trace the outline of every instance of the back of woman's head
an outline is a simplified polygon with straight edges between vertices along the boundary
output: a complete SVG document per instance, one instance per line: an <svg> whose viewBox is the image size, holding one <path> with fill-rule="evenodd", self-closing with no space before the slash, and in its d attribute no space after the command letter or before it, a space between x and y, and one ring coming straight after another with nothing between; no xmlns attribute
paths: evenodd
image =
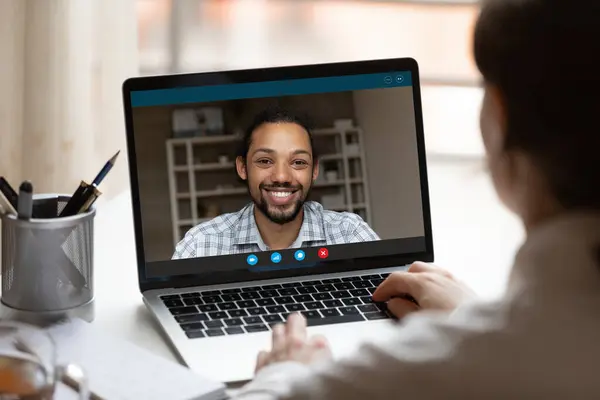
<svg viewBox="0 0 600 400"><path fill-rule="evenodd" d="M600 0L484 0L480 16L475 29L474 52L476 63L487 83L496 87L502 98L506 121L505 151L517 150L526 153L541 170L553 194L564 208L600 209Z"/></svg>

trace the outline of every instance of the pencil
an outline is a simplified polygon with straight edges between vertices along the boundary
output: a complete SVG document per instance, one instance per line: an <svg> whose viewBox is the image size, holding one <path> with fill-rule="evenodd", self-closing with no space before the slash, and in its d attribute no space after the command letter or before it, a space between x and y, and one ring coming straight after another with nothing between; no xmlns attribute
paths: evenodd
<svg viewBox="0 0 600 400"><path fill-rule="evenodd" d="M91 185L82 180L81 183L64 208L60 213L59 217L71 216L86 211L89 207L96 199L100 194L97 189L98 186L104 179L113 167L120 152L120 149L112 158L107 161L101 170L96 176Z"/></svg>
<svg viewBox="0 0 600 400"><path fill-rule="evenodd" d="M113 167L119 154L120 154L120 150L109 160L108 160L102 169L97 175L93 181L91 186L99 186L99 185Z"/></svg>
<svg viewBox="0 0 600 400"><path fill-rule="evenodd" d="M8 182L3 176L0 176L0 190L7 200L15 210L18 208L18 195Z"/></svg>
<svg viewBox="0 0 600 400"><path fill-rule="evenodd" d="M6 197L3 192L0 191L0 215L8 214L17 215L17 210L13 207L11 203Z"/></svg>

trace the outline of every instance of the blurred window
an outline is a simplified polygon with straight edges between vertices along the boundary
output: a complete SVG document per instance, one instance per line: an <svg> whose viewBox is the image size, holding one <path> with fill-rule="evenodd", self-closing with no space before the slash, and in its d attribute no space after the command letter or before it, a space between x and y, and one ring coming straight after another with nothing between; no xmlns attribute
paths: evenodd
<svg viewBox="0 0 600 400"><path fill-rule="evenodd" d="M469 159L482 156L483 150L477 120L482 91L478 86L478 75L471 56L471 35L478 8L477 0L347 1L321 0L137 0L141 74L157 74L202 71L396 57L414 57L420 64L427 150L429 154Z"/></svg>

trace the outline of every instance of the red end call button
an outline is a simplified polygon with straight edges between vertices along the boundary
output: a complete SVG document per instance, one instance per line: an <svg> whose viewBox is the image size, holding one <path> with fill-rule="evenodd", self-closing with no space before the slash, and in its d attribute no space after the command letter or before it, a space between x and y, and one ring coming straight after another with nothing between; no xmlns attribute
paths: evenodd
<svg viewBox="0 0 600 400"><path fill-rule="evenodd" d="M328 249L324 248L320 248L318 251L318 257L322 259L326 259L328 257L329 253L328 254Z"/></svg>

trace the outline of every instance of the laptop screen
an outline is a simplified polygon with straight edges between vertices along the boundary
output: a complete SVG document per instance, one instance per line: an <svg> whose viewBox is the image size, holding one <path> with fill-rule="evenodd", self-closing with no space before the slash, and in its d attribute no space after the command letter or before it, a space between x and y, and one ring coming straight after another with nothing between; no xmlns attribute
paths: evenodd
<svg viewBox="0 0 600 400"><path fill-rule="evenodd" d="M406 69L372 73L348 73L339 75L291 77L287 79L249 81L131 90L129 94L130 107L129 144L133 145L135 205L138 251L142 248L145 279L156 280L187 276L203 276L209 282L249 280L359 268L381 267L398 261L398 257L428 252L428 209L421 126L420 107L414 86L415 72Z"/></svg>

